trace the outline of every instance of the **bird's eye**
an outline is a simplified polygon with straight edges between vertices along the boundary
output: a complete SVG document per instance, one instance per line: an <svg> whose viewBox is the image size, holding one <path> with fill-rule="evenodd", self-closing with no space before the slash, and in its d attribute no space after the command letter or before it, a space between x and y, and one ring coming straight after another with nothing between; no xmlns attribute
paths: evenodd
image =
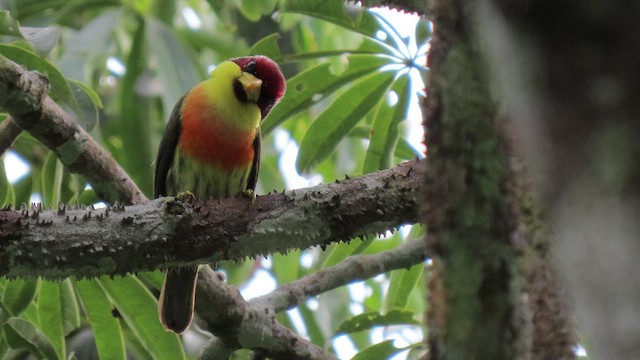
<svg viewBox="0 0 640 360"><path fill-rule="evenodd" d="M255 75L257 64L257 62L255 61L249 61L251 62L247 63L244 70L249 73Z"/></svg>

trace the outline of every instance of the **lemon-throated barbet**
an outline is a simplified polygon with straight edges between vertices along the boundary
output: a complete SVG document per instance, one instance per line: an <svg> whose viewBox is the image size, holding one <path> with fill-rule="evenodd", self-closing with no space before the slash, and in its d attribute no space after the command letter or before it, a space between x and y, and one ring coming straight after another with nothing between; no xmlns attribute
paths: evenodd
<svg viewBox="0 0 640 360"><path fill-rule="evenodd" d="M211 72L211 77L192 88L177 102L171 114L160 144L156 161L155 178L155 196L177 195L183 192L190 192L198 199L221 198L239 195L246 191L255 189L259 167L261 142L260 127L261 122L283 95L285 90L285 80L277 64L266 56L250 56L231 59L220 64ZM159 298L159 317L165 329L181 334L192 322L198 267L183 267L168 270Z"/></svg>

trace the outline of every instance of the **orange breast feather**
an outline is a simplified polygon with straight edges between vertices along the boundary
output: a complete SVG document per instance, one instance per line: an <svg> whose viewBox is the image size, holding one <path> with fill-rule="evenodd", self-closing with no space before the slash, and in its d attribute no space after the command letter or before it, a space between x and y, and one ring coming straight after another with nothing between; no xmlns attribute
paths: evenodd
<svg viewBox="0 0 640 360"><path fill-rule="evenodd" d="M185 99L182 112L182 131L178 145L179 150L193 159L206 164L214 165L223 169L232 169L242 167L251 166L254 155L253 144L256 134L256 128L249 131L242 131L233 126L233 119L221 120L216 111L215 104L210 103L202 90L202 86L192 89Z"/></svg>

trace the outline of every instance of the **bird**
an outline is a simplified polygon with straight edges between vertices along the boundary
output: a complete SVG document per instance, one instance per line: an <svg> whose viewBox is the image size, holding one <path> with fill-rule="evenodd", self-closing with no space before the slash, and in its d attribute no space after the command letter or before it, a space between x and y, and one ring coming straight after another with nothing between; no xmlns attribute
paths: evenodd
<svg viewBox="0 0 640 360"><path fill-rule="evenodd" d="M261 142L260 124L283 96L286 88L286 80L276 62L265 56L260 55L233 58L221 63L212 70L209 78L196 85L178 100L171 113L159 145L155 166L154 197L189 195L196 199L223 198L249 194L255 200L255 190L259 169ZM161 291L158 305L159 319L165 329L181 335L190 325L193 319L198 266L168 268Z"/></svg>

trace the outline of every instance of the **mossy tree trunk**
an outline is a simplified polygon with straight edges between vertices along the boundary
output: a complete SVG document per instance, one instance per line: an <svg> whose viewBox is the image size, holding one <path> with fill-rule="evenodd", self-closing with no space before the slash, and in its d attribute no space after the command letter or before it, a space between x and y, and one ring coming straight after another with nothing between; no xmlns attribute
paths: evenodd
<svg viewBox="0 0 640 360"><path fill-rule="evenodd" d="M428 343L430 359L574 359L575 335L554 272L549 262L549 238L531 195L521 161L514 153L512 144L519 140L512 137L507 114L502 112L503 100L492 92L491 72L477 33L478 8L474 2L458 0L438 0L431 2L427 12L435 26L428 64L430 71L424 108L426 137L428 152L423 203L437 206L423 206L422 216L428 228L427 241L434 259L429 281Z"/></svg>

